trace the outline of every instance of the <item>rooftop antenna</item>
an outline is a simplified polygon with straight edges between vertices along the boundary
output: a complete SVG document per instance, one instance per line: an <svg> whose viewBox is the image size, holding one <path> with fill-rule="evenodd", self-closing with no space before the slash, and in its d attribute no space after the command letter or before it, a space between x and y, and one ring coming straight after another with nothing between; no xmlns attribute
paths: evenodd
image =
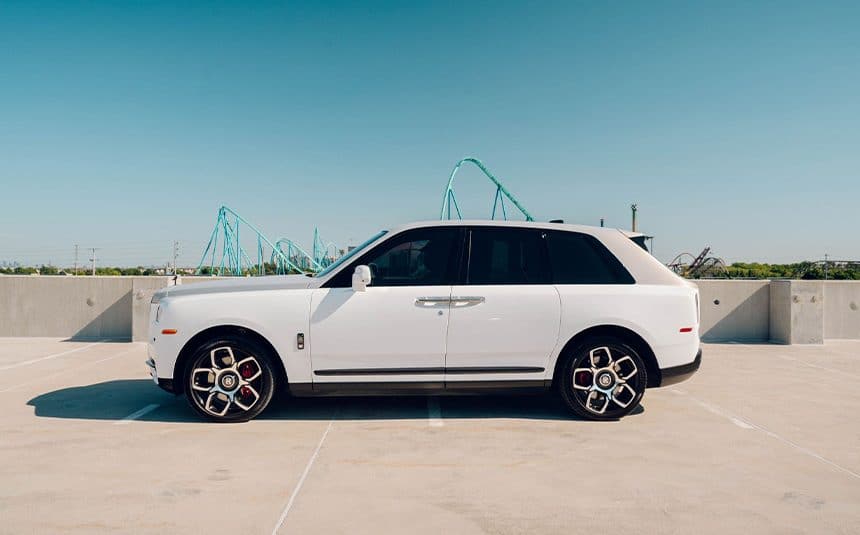
<svg viewBox="0 0 860 535"><path fill-rule="evenodd" d="M631 204L632 218L632 231L635 232L637 231L637 222L636 218L637 216L638 205L636 204Z"/></svg>

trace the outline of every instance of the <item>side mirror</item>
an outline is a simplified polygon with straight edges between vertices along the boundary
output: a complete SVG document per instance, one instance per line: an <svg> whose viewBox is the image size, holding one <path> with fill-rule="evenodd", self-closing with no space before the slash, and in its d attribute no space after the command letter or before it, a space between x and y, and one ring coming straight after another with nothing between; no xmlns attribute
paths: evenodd
<svg viewBox="0 0 860 535"><path fill-rule="evenodd" d="M360 265L356 267L352 277L352 289L357 292L362 292L366 291L366 287L371 283L371 269L366 265Z"/></svg>

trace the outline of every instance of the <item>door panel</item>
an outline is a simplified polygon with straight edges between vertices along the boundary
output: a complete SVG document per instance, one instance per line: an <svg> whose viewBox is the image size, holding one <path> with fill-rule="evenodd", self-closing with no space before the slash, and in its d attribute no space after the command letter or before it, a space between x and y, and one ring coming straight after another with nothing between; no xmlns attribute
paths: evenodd
<svg viewBox="0 0 860 535"><path fill-rule="evenodd" d="M319 289L314 291L312 298L309 342L315 383L321 382L441 381L443 377L445 342L449 316L447 299L450 295L451 286L391 287L371 287L364 292L355 292L350 288ZM440 297L438 302L418 300L426 297Z"/></svg>
<svg viewBox="0 0 860 535"><path fill-rule="evenodd" d="M494 285L490 286L453 286L446 360L446 382L478 379L477 374L482 373L480 379L493 380L517 380L543 377L544 368L557 342L560 316L560 300L555 287L547 285ZM460 297L483 298L483 301L458 301Z"/></svg>

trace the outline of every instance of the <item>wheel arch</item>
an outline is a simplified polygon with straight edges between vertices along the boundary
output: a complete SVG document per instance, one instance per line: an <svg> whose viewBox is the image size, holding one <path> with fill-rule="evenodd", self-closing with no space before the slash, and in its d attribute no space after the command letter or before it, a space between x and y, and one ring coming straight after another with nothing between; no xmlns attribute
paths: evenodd
<svg viewBox="0 0 860 535"><path fill-rule="evenodd" d="M188 361L198 347L207 341L222 336L238 336L252 339L267 349L274 360L273 364L278 374L276 381L276 386L280 383L284 388L288 388L287 376L283 361L278 352L271 342L261 334L249 328L236 325L219 325L204 329L196 334L187 341L179 352L173 371L173 390L175 394L182 394L184 390L184 379L183 375Z"/></svg>
<svg viewBox="0 0 860 535"><path fill-rule="evenodd" d="M564 357L570 352L590 338L605 336L617 338L634 348L645 363L648 376L647 388L660 386L662 379L661 372L655 355L651 347L643 337L629 328L617 325L611 325L607 324L590 327L578 333L568 340L560 352L556 360L552 377L553 387L557 386L557 381L560 376L560 371L564 364Z"/></svg>

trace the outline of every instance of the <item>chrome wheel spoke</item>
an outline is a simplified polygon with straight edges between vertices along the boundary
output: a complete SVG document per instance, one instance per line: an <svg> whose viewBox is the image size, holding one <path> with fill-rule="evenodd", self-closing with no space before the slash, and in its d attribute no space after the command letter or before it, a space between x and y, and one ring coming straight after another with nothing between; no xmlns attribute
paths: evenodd
<svg viewBox="0 0 860 535"><path fill-rule="evenodd" d="M617 360L614 365L615 371L619 378L626 381L638 373L638 369L633 359L628 355Z"/></svg>
<svg viewBox="0 0 860 535"><path fill-rule="evenodd" d="M235 365L240 375L244 381L249 382L254 381L262 375L262 368L254 357L247 357Z"/></svg>
<svg viewBox="0 0 860 535"><path fill-rule="evenodd" d="M225 394L218 392L212 392L208 397L205 406L206 410L217 416L224 416L230 407L232 401ZM223 409L219 412L215 406L215 402L219 401L224 404Z"/></svg>
<svg viewBox="0 0 860 535"><path fill-rule="evenodd" d="M589 354L589 356L591 367L597 369L606 367L612 364L613 359L609 348L604 346L592 349Z"/></svg>
<svg viewBox="0 0 860 535"><path fill-rule="evenodd" d="M612 401L614 402L622 408L628 407L636 397L636 393L634 389L627 384L621 384L615 388L612 394Z"/></svg>
<svg viewBox="0 0 860 535"><path fill-rule="evenodd" d="M251 409L257 402L260 398L259 393L254 388L249 385L243 385L236 394L233 401L237 406L246 411Z"/></svg>
<svg viewBox="0 0 860 535"><path fill-rule="evenodd" d="M210 358L214 369L222 369L231 367L235 364L236 360L234 356L232 348L228 346L216 348L210 352Z"/></svg>
<svg viewBox="0 0 860 535"><path fill-rule="evenodd" d="M198 391L208 392L211 391L214 386L214 377L215 375L213 371L207 368L197 368L192 371L191 388ZM199 378L205 375L205 379L202 384L198 382Z"/></svg>
<svg viewBox="0 0 860 535"><path fill-rule="evenodd" d="M586 407L591 411L597 414L603 414L606 410L609 404L610 400L608 396L597 391L591 391L586 400Z"/></svg>
<svg viewBox="0 0 860 535"><path fill-rule="evenodd" d="M578 368L573 370L573 385L574 389L588 391L592 390L594 381L594 371L590 368Z"/></svg>

